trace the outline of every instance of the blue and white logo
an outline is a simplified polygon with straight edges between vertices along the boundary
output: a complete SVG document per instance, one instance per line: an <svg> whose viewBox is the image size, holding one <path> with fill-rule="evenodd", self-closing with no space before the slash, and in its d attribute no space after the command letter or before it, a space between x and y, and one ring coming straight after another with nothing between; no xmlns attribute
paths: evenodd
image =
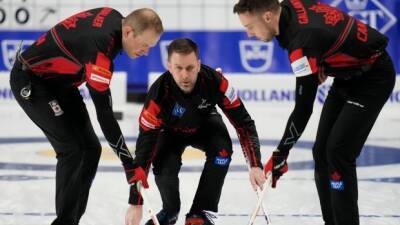
<svg viewBox="0 0 400 225"><path fill-rule="evenodd" d="M396 24L397 20L393 13L388 10L379 0L333 0L331 4L332 6L341 8L348 12L352 16L361 21L380 31L381 33L385 33L392 27Z"/></svg>
<svg viewBox="0 0 400 225"><path fill-rule="evenodd" d="M215 156L214 163L215 164L221 166L225 166L229 164L230 158L226 157L217 156L216 158Z"/></svg>
<svg viewBox="0 0 400 225"><path fill-rule="evenodd" d="M1 42L1 47L3 58L3 62L5 67L9 70L11 70L13 65L14 65L15 59L16 54L20 47L21 47L21 52L31 45L34 41L35 40L18 40L16 39L12 40L8 40L6 39Z"/></svg>
<svg viewBox="0 0 400 225"><path fill-rule="evenodd" d="M262 41L254 40L239 40L240 55L242 66L248 71L254 73L259 73L266 72L271 66L273 57L273 47L274 45L272 41L267 43Z"/></svg>
<svg viewBox="0 0 400 225"><path fill-rule="evenodd" d="M172 114L173 116L182 117L186 110L186 109L181 106L177 103L176 103L173 109Z"/></svg>
<svg viewBox="0 0 400 225"><path fill-rule="evenodd" d="M400 102L400 90L396 88L392 93L390 97L388 102L390 103L394 103L399 104Z"/></svg>
<svg viewBox="0 0 400 225"><path fill-rule="evenodd" d="M368 0L345 0L346 7L350 10L362 10L366 9L367 3L368 5Z"/></svg>
<svg viewBox="0 0 400 225"><path fill-rule="evenodd" d="M325 101L331 87L331 85L329 84L322 84L324 85L320 85L318 88L317 94L316 98L317 100L320 104L324 104Z"/></svg>
<svg viewBox="0 0 400 225"><path fill-rule="evenodd" d="M341 191L344 190L344 184L342 180L334 181L336 180L330 180L331 188L335 190Z"/></svg>
<svg viewBox="0 0 400 225"><path fill-rule="evenodd" d="M302 56L304 57L298 59L295 61L291 63L292 70L296 77L306 76L312 74L313 72L311 68L310 64L307 57L306 56Z"/></svg>

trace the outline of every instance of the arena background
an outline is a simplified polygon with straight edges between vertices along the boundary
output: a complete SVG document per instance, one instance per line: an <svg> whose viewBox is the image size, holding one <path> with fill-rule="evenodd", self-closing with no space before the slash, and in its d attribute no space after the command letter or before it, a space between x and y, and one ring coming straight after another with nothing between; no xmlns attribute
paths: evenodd
<svg viewBox="0 0 400 225"><path fill-rule="evenodd" d="M261 141L264 163L282 135L286 120L293 106L295 78L292 74L287 55L276 42L264 43L247 37L232 9L237 0L41 0L0 0L0 205L0 225L30 225L49 224L54 217L54 170L55 160L50 146L42 133L27 117L16 103L9 87L9 74L17 48L23 39L23 47L27 46L53 25L79 11L102 6L111 6L125 15L135 8L150 7L156 10L162 19L166 31L157 46L150 51L149 56L131 60L124 54L117 56L115 72L111 86L116 114L130 149L134 150L138 129L138 117L148 85L165 70L166 47L171 40L178 37L188 37L194 39L200 46L202 62L214 67L221 67L234 86L256 123ZM400 225L400 84L398 80L394 90L375 125L359 160L360 215L362 224L375 225ZM275 224L321 224L321 215L313 178L311 149L322 104L329 89L331 79L319 88L313 115L299 142L291 153L289 173L283 177L280 188L269 192L264 200ZM98 173L93 185L87 212L82 220L82 225L122 224L126 207L127 185L119 162L107 146L95 117L95 112L87 91L83 86L81 93L85 98L96 132L101 137L104 149ZM390 38L388 50L395 63L397 74L400 70L400 0L323 0L323 2L336 6L376 28ZM254 205L255 197L249 186L245 164L234 129L229 124L228 128L234 141L234 159L224 187L217 224L245 224ZM189 208L203 162L203 155L198 150L188 149L181 175L182 208L181 219ZM156 212L160 207L160 198L150 175L152 201ZM266 224L261 216L257 219L258 224Z"/></svg>

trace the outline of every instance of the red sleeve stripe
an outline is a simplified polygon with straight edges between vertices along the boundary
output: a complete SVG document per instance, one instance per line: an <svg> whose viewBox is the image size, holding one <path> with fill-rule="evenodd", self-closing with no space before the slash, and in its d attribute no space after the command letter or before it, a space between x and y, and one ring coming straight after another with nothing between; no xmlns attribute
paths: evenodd
<svg viewBox="0 0 400 225"><path fill-rule="evenodd" d="M160 128L162 124L162 120L157 118L161 110L159 105L152 100L151 99L147 107L148 108L144 108L139 118L139 123L142 128L146 131Z"/></svg>
<svg viewBox="0 0 400 225"><path fill-rule="evenodd" d="M347 67L363 65L368 64L373 64L375 61L377 57L377 55L375 55L367 59L360 59L353 57L349 55L343 54L335 54L325 59L327 60L324 60L332 67Z"/></svg>
<svg viewBox="0 0 400 225"><path fill-rule="evenodd" d="M109 70L110 68L111 62L109 58L104 54L102 52L98 52L97 55L96 59L96 63L95 64L101 67Z"/></svg>
<svg viewBox="0 0 400 225"><path fill-rule="evenodd" d="M303 51L300 47L300 49L296 49L290 53L289 58L290 58L290 62L292 63L301 58L305 55L303 55Z"/></svg>
<svg viewBox="0 0 400 225"><path fill-rule="evenodd" d="M228 87L228 82L225 77L221 75L222 80L221 81L220 86L219 88L222 93L225 93Z"/></svg>
<svg viewBox="0 0 400 225"><path fill-rule="evenodd" d="M225 114L231 123L235 128L239 138L239 141L241 145L243 153L250 165L251 166L258 166L257 163L257 159L253 145L252 141L247 132L246 133L246 129L238 126L229 116L229 115L225 113Z"/></svg>
<svg viewBox="0 0 400 225"><path fill-rule="evenodd" d="M239 140L241 144L242 148L243 151L246 158L251 167L253 163L252 162L250 149L248 148L249 142L249 141L246 136L244 128L239 128L241 129L238 129L239 136Z"/></svg>
<svg viewBox="0 0 400 225"><path fill-rule="evenodd" d="M238 97L235 89L230 85L228 80L221 74L221 81L219 89L224 95L223 104L225 109L229 109L234 108L240 106L240 101L239 97Z"/></svg>
<svg viewBox="0 0 400 225"><path fill-rule="evenodd" d="M79 72L80 68L81 70L81 65L77 64L73 61L68 58L64 57L53 57L55 58L50 58L37 62L33 64L29 65L30 69L35 73L53 73L70 74L74 75Z"/></svg>
<svg viewBox="0 0 400 225"><path fill-rule="evenodd" d="M341 35L334 45L323 55L323 58L327 57L335 52L343 43L349 34L351 29L350 29L354 23L354 18L350 17L349 16L349 20L346 26Z"/></svg>
<svg viewBox="0 0 400 225"><path fill-rule="evenodd" d="M243 128L243 142L246 143L245 147L246 149L248 160L251 166L255 166L257 161L256 158L255 152L254 150L252 141L248 133L248 130Z"/></svg>
<svg viewBox="0 0 400 225"><path fill-rule="evenodd" d="M238 98L232 102L230 102L230 101L226 96L223 101L224 109L228 109L235 108L241 105L240 99Z"/></svg>
<svg viewBox="0 0 400 225"><path fill-rule="evenodd" d="M318 70L317 59L314 57L310 57L308 60L313 74L317 72Z"/></svg>

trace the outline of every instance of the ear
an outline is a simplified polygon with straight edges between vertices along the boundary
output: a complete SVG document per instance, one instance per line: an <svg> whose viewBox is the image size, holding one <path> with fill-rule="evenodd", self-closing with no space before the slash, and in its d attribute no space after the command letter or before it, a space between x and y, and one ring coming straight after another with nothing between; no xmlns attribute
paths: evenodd
<svg viewBox="0 0 400 225"><path fill-rule="evenodd" d="M263 22L270 23L272 19L272 13L271 11L267 11L263 13L262 12L262 16L261 14L263 20L265 21Z"/></svg>
<svg viewBox="0 0 400 225"><path fill-rule="evenodd" d="M123 38L127 38L130 32L134 30L129 26L124 25L123 27L122 25L122 34Z"/></svg>

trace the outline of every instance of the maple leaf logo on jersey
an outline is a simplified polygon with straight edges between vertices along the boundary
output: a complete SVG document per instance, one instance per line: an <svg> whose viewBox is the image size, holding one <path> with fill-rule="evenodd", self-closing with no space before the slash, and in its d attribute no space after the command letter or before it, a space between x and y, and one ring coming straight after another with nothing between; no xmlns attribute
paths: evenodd
<svg viewBox="0 0 400 225"><path fill-rule="evenodd" d="M330 180L331 188L338 191L343 191L344 189L344 183L342 179L342 175L339 172L335 171L330 175Z"/></svg>
<svg viewBox="0 0 400 225"><path fill-rule="evenodd" d="M222 149L219 153L220 156L223 157L228 157L229 155L229 153L224 149Z"/></svg>
<svg viewBox="0 0 400 225"><path fill-rule="evenodd" d="M224 149L221 149L218 154L220 155L218 156L216 156L214 160L214 164L221 166L228 166L230 161L230 157L229 157L230 155L228 151Z"/></svg>
<svg viewBox="0 0 400 225"><path fill-rule="evenodd" d="M327 25L336 26L339 21L343 21L344 20L344 16L342 12L328 5L324 4L318 2L316 5L312 5L309 9L314 11L318 13L324 13L325 22Z"/></svg>
<svg viewBox="0 0 400 225"><path fill-rule="evenodd" d="M334 171L331 175L331 179L335 181L340 181L342 176L336 171Z"/></svg>

